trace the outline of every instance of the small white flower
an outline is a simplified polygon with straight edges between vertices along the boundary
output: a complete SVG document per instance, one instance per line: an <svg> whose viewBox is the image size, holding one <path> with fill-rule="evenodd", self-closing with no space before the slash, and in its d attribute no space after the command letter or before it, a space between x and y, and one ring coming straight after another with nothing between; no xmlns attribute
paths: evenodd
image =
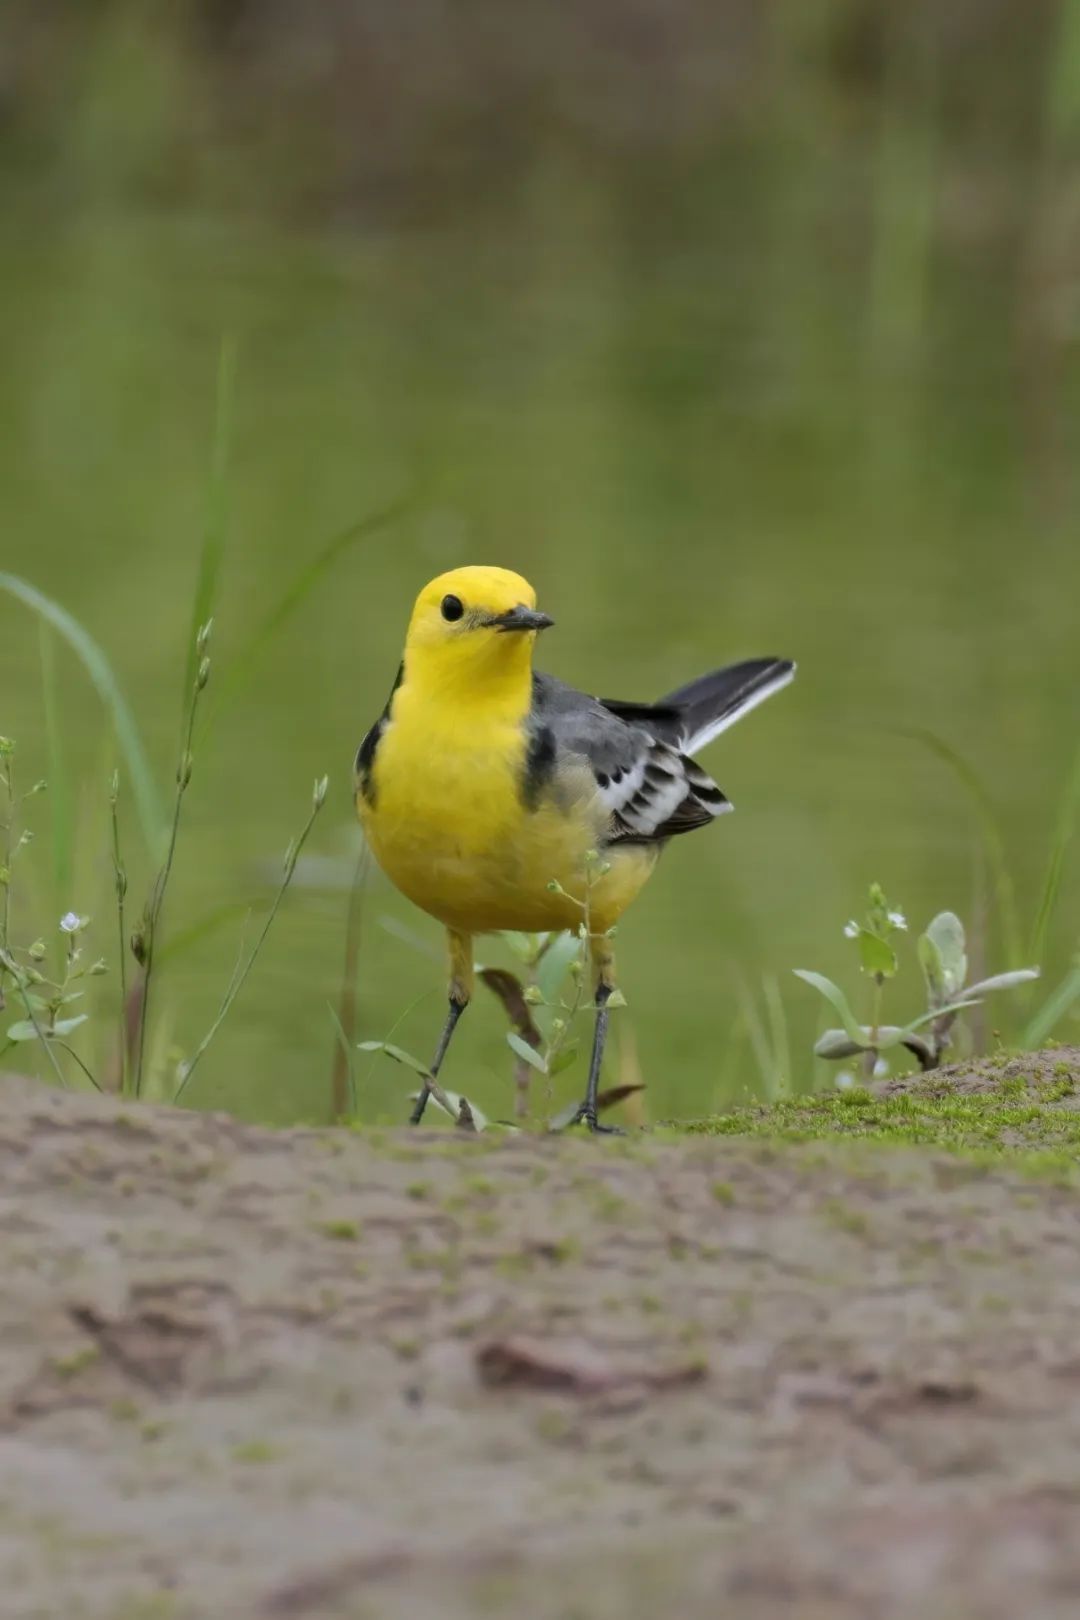
<svg viewBox="0 0 1080 1620"><path fill-rule="evenodd" d="M860 931L860 927L857 921L852 918L845 926L843 932L845 938L852 939L858 937Z"/></svg>
<svg viewBox="0 0 1080 1620"><path fill-rule="evenodd" d="M898 910L890 910L887 915L888 923L893 929L906 931L907 927L906 917Z"/></svg>
<svg viewBox="0 0 1080 1620"><path fill-rule="evenodd" d="M77 934L83 925L83 921L75 912L67 912L60 920L59 926L61 931L68 934Z"/></svg>

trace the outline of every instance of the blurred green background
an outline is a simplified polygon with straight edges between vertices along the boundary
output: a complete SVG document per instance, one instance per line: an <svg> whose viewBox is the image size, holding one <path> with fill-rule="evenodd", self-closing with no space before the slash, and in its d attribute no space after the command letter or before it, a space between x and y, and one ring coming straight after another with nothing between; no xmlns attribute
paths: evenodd
<svg viewBox="0 0 1080 1620"><path fill-rule="evenodd" d="M0 566L29 579L74 611L107 651L131 699L165 788L175 757L181 674L206 508L220 342L236 340L236 382L227 484L229 546L215 622L215 680L294 575L335 533L402 496L406 514L345 551L200 742L167 921L174 933L222 905L264 895L319 773L331 773L330 799L271 942L188 1098L270 1120L327 1117L348 877L358 848L350 801L351 757L387 694L413 594L432 574L462 562L495 562L527 573L558 626L541 645L546 668L603 694L645 700L722 661L773 651L800 660L799 682L705 755L739 814L674 846L620 933L621 968L652 1115L699 1113L763 1078L748 1030L778 984L793 1084L810 1085L818 1006L788 969L812 966L852 981L842 928L875 877L918 925L947 905L973 916L987 890L980 825L954 772L902 731L930 727L979 771L999 817L1025 931L1030 928L1078 733L1077 348L1080 314L1080 4L1008 0L667 0L666 5L339 0L309 8L266 0L6 0L0 15ZM61 894L50 869L47 800L32 806L39 838L16 932L29 939L68 906L94 914L94 947L115 962L104 785L117 756L102 709L77 662L58 649L61 720L79 827L77 870ZM374 879L364 897L359 1034L377 1039L417 1000L393 1038L427 1057L444 1010L441 967L382 928L392 917L438 949L439 930ZM38 623L21 605L0 596L0 729L18 740L25 779L46 773ZM171 965L157 1002L160 1044L190 1051L211 1018L236 953L239 915ZM463 1025L445 1079L505 1114L511 1090L500 1009L485 996ZM1076 874L1068 872L1043 963L1051 983L1066 971L1079 935ZM399 1114L408 1079L387 1060L363 1060L361 1106L368 1116ZM978 930L990 968L1006 965L992 894ZM128 814L133 903L151 877Z"/></svg>

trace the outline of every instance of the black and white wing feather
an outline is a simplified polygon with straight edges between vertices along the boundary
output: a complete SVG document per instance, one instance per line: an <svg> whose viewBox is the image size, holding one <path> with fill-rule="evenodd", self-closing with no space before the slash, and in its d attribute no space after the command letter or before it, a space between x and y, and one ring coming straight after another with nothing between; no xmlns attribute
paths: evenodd
<svg viewBox="0 0 1080 1620"><path fill-rule="evenodd" d="M689 755L792 678L793 664L771 658L749 662L707 676L652 706L594 699L547 675L535 675L531 722L530 777L534 788L572 757L587 763L602 801L610 813L608 843L653 843L704 825L732 807L722 791Z"/></svg>

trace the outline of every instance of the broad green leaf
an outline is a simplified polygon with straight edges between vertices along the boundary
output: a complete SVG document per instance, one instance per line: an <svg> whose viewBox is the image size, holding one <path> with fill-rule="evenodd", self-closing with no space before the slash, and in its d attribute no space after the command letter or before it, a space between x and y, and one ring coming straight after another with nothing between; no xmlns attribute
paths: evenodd
<svg viewBox="0 0 1080 1620"><path fill-rule="evenodd" d="M66 1036L84 1023L88 1021L88 1014L83 1013L71 1018L56 1021L51 1032L58 1036Z"/></svg>
<svg viewBox="0 0 1080 1620"><path fill-rule="evenodd" d="M870 1026L861 1026L860 1037L857 1041L847 1035L844 1031L835 1029L827 1031L820 1037L814 1048L815 1055L828 1060L840 1060L868 1051L884 1051L900 1043L905 1031L899 1027L883 1024L874 1029Z"/></svg>
<svg viewBox="0 0 1080 1620"><path fill-rule="evenodd" d="M897 971L897 956L891 945L877 934L865 928L860 928L858 935L858 944L862 971L872 977L893 978Z"/></svg>
<svg viewBox="0 0 1080 1620"><path fill-rule="evenodd" d="M1012 988L1018 985L1036 980L1040 977L1041 971L1038 967L1011 971L995 975L967 987L966 995L982 995L1000 990Z"/></svg>
<svg viewBox="0 0 1080 1620"><path fill-rule="evenodd" d="M27 1019L18 1021L9 1026L7 1030L7 1038L12 1042L23 1042L35 1040L39 1037L32 1021Z"/></svg>
<svg viewBox="0 0 1080 1620"><path fill-rule="evenodd" d="M545 1057L515 1032L507 1032L505 1037L508 1044L519 1058L541 1073L548 1073Z"/></svg>
<svg viewBox="0 0 1080 1620"><path fill-rule="evenodd" d="M849 1038L858 1043L862 1040L861 1027L856 1020L841 989L825 976L810 970L794 969L794 974L815 989L827 1000L837 1013Z"/></svg>
<svg viewBox="0 0 1080 1620"><path fill-rule="evenodd" d="M536 953L537 945L537 936L522 932L510 930L505 930L502 936L511 952L521 961L525 962L531 960Z"/></svg>
<svg viewBox="0 0 1080 1620"><path fill-rule="evenodd" d="M859 1054L867 1049L865 1045L850 1038L844 1030L835 1028L824 1031L814 1046L814 1052L817 1057L831 1061L839 1061Z"/></svg>
<svg viewBox="0 0 1080 1620"><path fill-rule="evenodd" d="M573 1063L580 1049L580 1042L574 1040L569 1042L558 1050L548 1063L547 1070L548 1074L553 1077L563 1072Z"/></svg>
<svg viewBox="0 0 1080 1620"><path fill-rule="evenodd" d="M566 976L570 963L581 953L581 943L571 931L563 931L552 942L539 962L536 973L536 981L546 1001L553 1002L557 999L559 990Z"/></svg>
<svg viewBox="0 0 1080 1620"><path fill-rule="evenodd" d="M940 957L945 998L955 997L964 986L968 969L965 934L962 922L956 914L946 911L934 917L926 931L926 936L937 949Z"/></svg>
<svg viewBox="0 0 1080 1620"><path fill-rule="evenodd" d="M947 998L945 979L944 964L940 949L935 941L927 932L919 937L917 944L917 955L923 972L929 1004L936 1007Z"/></svg>

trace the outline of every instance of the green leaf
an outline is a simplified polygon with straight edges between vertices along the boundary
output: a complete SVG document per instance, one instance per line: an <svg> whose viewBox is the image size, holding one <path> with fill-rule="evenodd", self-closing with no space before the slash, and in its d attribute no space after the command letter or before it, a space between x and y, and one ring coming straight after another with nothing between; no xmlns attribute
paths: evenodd
<svg viewBox="0 0 1080 1620"><path fill-rule="evenodd" d="M856 1055L868 1049L864 1043L853 1041L844 1030L833 1028L824 1031L814 1046L814 1053L817 1057L830 1061L839 1061Z"/></svg>
<svg viewBox="0 0 1080 1620"><path fill-rule="evenodd" d="M810 970L794 969L794 974L819 992L837 1012L848 1035L853 1041L862 1042L861 1027L856 1020L841 989L825 976Z"/></svg>
<svg viewBox="0 0 1080 1620"><path fill-rule="evenodd" d="M548 1070L545 1058L516 1032L507 1032L505 1037L508 1044L516 1055L540 1073L547 1074Z"/></svg>
<svg viewBox="0 0 1080 1620"><path fill-rule="evenodd" d="M537 947L536 936L519 931L505 930L502 936L511 952L522 962L530 961L534 957Z"/></svg>
<svg viewBox="0 0 1080 1620"><path fill-rule="evenodd" d="M356 1044L359 1051L380 1052L408 1068L423 1078L428 1078L430 1073L429 1066L425 1064L403 1049L391 1043L383 1041L363 1041Z"/></svg>
<svg viewBox="0 0 1080 1620"><path fill-rule="evenodd" d="M1035 967L1016 970L994 975L967 987L966 994L980 996L1000 990L1012 988L1039 979L1041 970Z"/></svg>
<svg viewBox="0 0 1080 1620"><path fill-rule="evenodd" d="M937 1006L947 998L945 983L944 964L940 949L935 941L927 932L919 937L917 944L917 953L926 986L928 1002L933 1006Z"/></svg>
<svg viewBox="0 0 1080 1620"><path fill-rule="evenodd" d="M89 1014L82 1013L72 1018L56 1021L50 1033L57 1036L66 1036L84 1023L88 1021Z"/></svg>
<svg viewBox="0 0 1080 1620"><path fill-rule="evenodd" d="M580 1049L580 1041L573 1040L561 1047L547 1063L547 1073L553 1077L563 1072L573 1063Z"/></svg>
<svg viewBox="0 0 1080 1620"><path fill-rule="evenodd" d="M548 1130L553 1133L560 1132L568 1128L576 1121L581 1105L579 1101L574 1101L556 1113L548 1122Z"/></svg>
<svg viewBox="0 0 1080 1620"><path fill-rule="evenodd" d="M933 918L926 931L926 936L936 948L940 957L943 986L946 998L955 997L964 986L968 969L965 933L962 923L957 915L949 911L943 911Z"/></svg>
<svg viewBox="0 0 1080 1620"><path fill-rule="evenodd" d="M814 1047L815 1056L831 1061L839 1061L867 1051L883 1051L899 1044L905 1032L898 1026L881 1025L874 1031L869 1025L861 1028L861 1038L857 1041L848 1036L845 1031L836 1029L825 1031Z"/></svg>
<svg viewBox="0 0 1080 1620"><path fill-rule="evenodd" d="M8 1038L11 1042L24 1042L38 1039L38 1033L30 1019L18 1021L9 1026L6 1033Z"/></svg>
<svg viewBox="0 0 1080 1620"><path fill-rule="evenodd" d="M536 979L546 1001L553 1002L557 999L559 989L566 975L571 962L579 955L581 948L580 942L573 932L565 931L557 936L546 950L537 967Z"/></svg>
<svg viewBox="0 0 1080 1620"><path fill-rule="evenodd" d="M965 999L947 1003L938 1009L933 1009L913 1020L901 1032L904 1037L942 1017L953 1016L964 1010L981 1004L981 998L963 998Z"/></svg>
<svg viewBox="0 0 1080 1620"><path fill-rule="evenodd" d="M449 1109L444 1107L438 1095L432 1092L430 1100L436 1108L445 1113L457 1124L458 1121L462 1099L462 1094L443 1089L443 1095L449 1105ZM491 1124L488 1118L471 1099L466 1099L477 1131L484 1131Z"/></svg>
<svg viewBox="0 0 1080 1620"><path fill-rule="evenodd" d="M898 965L896 953L888 942L877 934L866 928L860 928L857 936L862 972L872 977L892 978L896 974Z"/></svg>

